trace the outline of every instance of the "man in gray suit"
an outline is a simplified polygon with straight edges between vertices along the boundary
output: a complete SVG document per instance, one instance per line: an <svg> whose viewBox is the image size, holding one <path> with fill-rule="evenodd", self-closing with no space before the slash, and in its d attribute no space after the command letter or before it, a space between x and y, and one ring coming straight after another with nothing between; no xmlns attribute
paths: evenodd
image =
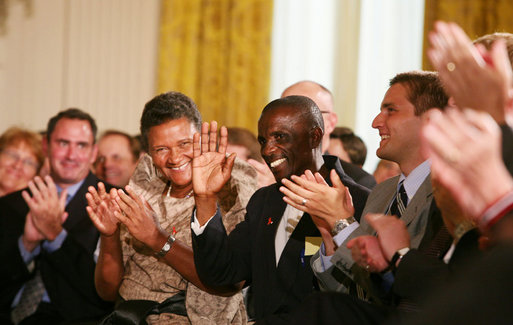
<svg viewBox="0 0 513 325"><path fill-rule="evenodd" d="M377 185L370 194L362 215L369 213L383 213L400 215L401 220L405 223L411 238L410 247L417 248L425 238L426 229L432 228L429 215L433 214L432 197L429 162L422 157L420 150L420 131L423 113L433 107L445 107L449 100L443 90L437 74L432 72L413 71L396 75L390 82L390 86L381 104L380 112L374 120L372 126L379 131L381 141L377 153L378 157L398 162L402 174ZM376 292L376 281L380 287L390 287L394 276L390 274L377 280L375 276L382 277L382 273L375 273L371 278L370 273L379 270L358 267L353 259L351 250L346 245L350 240L359 236L375 234L364 217L358 223L338 200L314 200L313 192L322 193L322 197L328 198L339 189L306 182L302 180L296 180L296 184L285 181L284 185L292 192L288 196L300 195L308 201L303 205L305 211L318 217L317 225L323 235L323 243L320 250L311 259L312 267L323 290L343 292L357 295L361 298L368 298L369 293L375 299L382 299L382 292ZM308 190L312 196L308 195L304 190ZM406 254L403 250L398 253ZM300 191L297 185L302 186Z"/></svg>

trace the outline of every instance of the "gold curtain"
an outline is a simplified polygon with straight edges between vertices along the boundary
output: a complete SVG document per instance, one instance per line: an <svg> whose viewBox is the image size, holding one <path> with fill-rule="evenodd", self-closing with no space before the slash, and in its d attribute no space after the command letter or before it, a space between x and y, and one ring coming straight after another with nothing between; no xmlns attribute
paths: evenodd
<svg viewBox="0 0 513 325"><path fill-rule="evenodd" d="M438 20L450 21L458 23L469 36L473 39L483 35L495 32L513 32L513 1L509 0L425 0L425 12L424 35L423 68L427 70L432 70L431 65L426 55L426 50L429 46L427 36L430 30L432 30L434 22Z"/></svg>
<svg viewBox="0 0 513 325"><path fill-rule="evenodd" d="M160 27L158 82L158 93L174 90L182 92L192 98L197 104L204 121L217 120L221 125L245 127L256 133L257 127L257 120L263 107L267 104L270 80L270 56L273 4L272 0L163 0Z"/></svg>

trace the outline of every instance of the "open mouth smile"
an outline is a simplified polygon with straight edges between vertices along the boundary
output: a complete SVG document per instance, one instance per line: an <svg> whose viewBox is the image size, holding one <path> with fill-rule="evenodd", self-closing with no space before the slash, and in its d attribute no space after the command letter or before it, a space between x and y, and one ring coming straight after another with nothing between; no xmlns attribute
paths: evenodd
<svg viewBox="0 0 513 325"><path fill-rule="evenodd" d="M182 165L177 167L171 167L170 169L172 170L179 171L183 170L188 166L190 162L187 162Z"/></svg>
<svg viewBox="0 0 513 325"><path fill-rule="evenodd" d="M274 168L280 165L281 164L286 161L286 158L280 158L282 159L278 159L270 163L270 167L273 168Z"/></svg>

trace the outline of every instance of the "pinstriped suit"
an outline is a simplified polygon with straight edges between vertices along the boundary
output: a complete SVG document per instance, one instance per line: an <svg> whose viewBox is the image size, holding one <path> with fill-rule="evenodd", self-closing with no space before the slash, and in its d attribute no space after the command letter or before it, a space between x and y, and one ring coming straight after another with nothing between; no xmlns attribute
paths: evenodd
<svg viewBox="0 0 513 325"><path fill-rule="evenodd" d="M324 272L323 270L318 251L311 259L312 268L319 281L322 289L332 291L347 292L350 281L341 283L339 278L336 279L333 274L335 267L342 272L347 278L353 279L355 268L353 268L354 262L351 255L351 251L346 246L347 242L353 238L363 235L376 234L363 217L360 221L360 225L346 240L337 250L330 260L334 264ZM428 220L433 209L430 208L433 197L430 176L428 175L419 188L409 203L401 219L404 221L411 236L411 247L415 248L419 246L424 235ZM368 213L385 213L396 192L399 176L396 176L377 185L369 196L365 207L362 216ZM357 268L359 273L364 271Z"/></svg>

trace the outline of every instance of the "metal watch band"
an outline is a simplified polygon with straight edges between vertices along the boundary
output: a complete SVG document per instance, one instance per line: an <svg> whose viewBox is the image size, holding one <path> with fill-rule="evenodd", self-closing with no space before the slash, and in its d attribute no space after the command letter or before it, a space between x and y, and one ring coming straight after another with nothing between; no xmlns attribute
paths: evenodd
<svg viewBox="0 0 513 325"><path fill-rule="evenodd" d="M171 234L168 238L166 242L163 246L161 250L157 253L155 255L157 258L161 258L165 256L168 253L172 246L175 240L174 236Z"/></svg>
<svg viewBox="0 0 513 325"><path fill-rule="evenodd" d="M355 218L352 216L345 219L341 219L336 221L332 230L331 231L332 236L335 236L351 224L355 222L356 222Z"/></svg>

